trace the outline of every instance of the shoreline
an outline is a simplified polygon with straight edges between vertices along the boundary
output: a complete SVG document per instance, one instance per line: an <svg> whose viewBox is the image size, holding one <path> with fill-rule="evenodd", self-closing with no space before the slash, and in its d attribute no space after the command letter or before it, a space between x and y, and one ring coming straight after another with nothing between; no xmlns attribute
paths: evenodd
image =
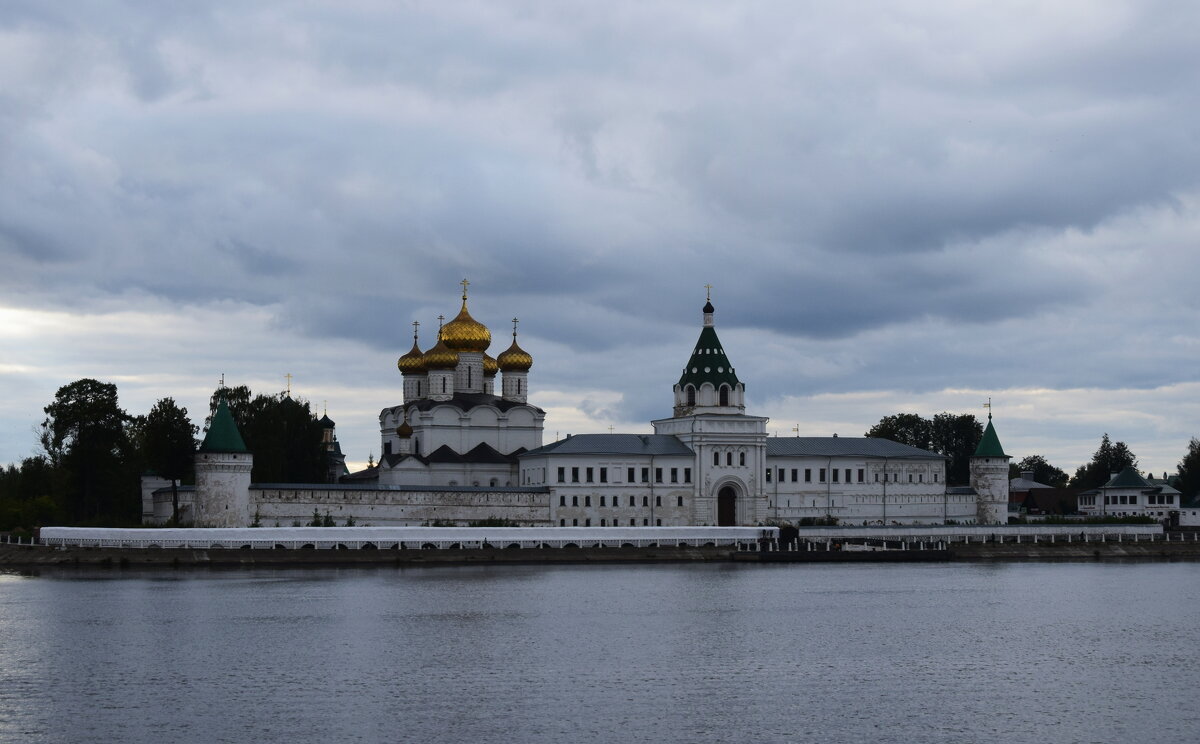
<svg viewBox="0 0 1200 744"><path fill-rule="evenodd" d="M954 543L941 550L888 550L738 551L725 546L504 549L500 548L453 549L305 550L78 547L0 544L0 568L73 567L220 567L265 566L269 567L474 565L611 564L686 562L775 563L856 563L1086 561L1133 560L1166 562L1200 560L1200 542L1022 543Z"/></svg>

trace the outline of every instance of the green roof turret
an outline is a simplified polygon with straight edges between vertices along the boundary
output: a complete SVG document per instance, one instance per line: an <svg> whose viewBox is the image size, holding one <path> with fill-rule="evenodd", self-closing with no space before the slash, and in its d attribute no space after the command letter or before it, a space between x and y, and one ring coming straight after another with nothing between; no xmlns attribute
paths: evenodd
<svg viewBox="0 0 1200 744"><path fill-rule="evenodd" d="M739 381L716 333L713 322L714 309L710 301L703 307L704 326L690 358L678 382L681 387L690 384L698 388L706 381L718 389L722 384L728 384L732 389L738 385Z"/></svg>
<svg viewBox="0 0 1200 744"><path fill-rule="evenodd" d="M247 448L225 399L221 397L219 401L217 408L212 417L209 427L199 451L215 453L248 453Z"/></svg>
<svg viewBox="0 0 1200 744"><path fill-rule="evenodd" d="M987 425L976 449L973 456L976 457L1010 457L1004 453L1000 442L993 426L991 414L989 412Z"/></svg>

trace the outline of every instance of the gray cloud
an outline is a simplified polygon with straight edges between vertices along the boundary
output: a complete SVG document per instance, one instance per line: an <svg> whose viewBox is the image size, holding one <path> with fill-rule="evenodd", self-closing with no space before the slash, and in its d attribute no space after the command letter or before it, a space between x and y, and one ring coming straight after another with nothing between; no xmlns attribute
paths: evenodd
<svg viewBox="0 0 1200 744"><path fill-rule="evenodd" d="M804 7L785 2L709 7L667 2L533 7L497 3L422 5L97 3L66 9L18 1L0 9L0 283L6 306L89 313L118 304L166 303L185 315L232 303L262 308L293 347L351 341L383 359L406 350L413 318L429 343L438 313L454 316L459 278L473 279L471 310L492 327L499 351L515 314L547 388L620 392L620 401L592 397L588 415L638 421L665 414L665 398L697 330L702 285L714 283L719 325L756 400L855 390L929 391L957 385L1150 388L1195 378L1196 242L1200 220L1200 146L1195 137L1200 58L1192 38L1198 11L1160 2L1106 8L964 6L924 3Z"/></svg>

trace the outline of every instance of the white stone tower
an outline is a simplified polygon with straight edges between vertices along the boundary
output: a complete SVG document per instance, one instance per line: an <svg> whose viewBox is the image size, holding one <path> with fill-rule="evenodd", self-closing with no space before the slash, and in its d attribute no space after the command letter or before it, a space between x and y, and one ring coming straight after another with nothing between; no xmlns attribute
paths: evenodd
<svg viewBox="0 0 1200 744"><path fill-rule="evenodd" d="M976 494L976 522L980 524L1007 524L1008 516L1009 486L1009 464L1010 456L1004 453L992 423L992 417L989 410L988 422L977 448L970 460L970 484Z"/></svg>
<svg viewBox="0 0 1200 744"><path fill-rule="evenodd" d="M225 400L221 398L203 442L195 457L196 490L193 511L193 521L195 527L249 527L253 519L249 490L253 457L247 449Z"/></svg>
<svg viewBox="0 0 1200 744"><path fill-rule="evenodd" d="M745 415L744 386L738 379L715 330L713 305L709 299L703 308L703 323L701 332L679 381L673 386L674 414L671 418L652 421L655 433L675 436L696 454L695 469L698 485L690 519L693 524L726 526L758 524L766 515L766 498L762 478L766 465L766 418Z"/></svg>

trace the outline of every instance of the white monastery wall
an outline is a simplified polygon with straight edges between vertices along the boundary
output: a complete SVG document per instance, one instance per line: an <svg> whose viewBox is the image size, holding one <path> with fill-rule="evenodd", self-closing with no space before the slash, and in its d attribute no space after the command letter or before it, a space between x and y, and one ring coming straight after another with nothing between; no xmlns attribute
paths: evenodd
<svg viewBox="0 0 1200 744"><path fill-rule="evenodd" d="M251 522L255 509L261 525L288 527L298 522L302 527L312 520L314 511L323 516L327 513L340 526L351 518L359 526L417 526L434 521L451 522L461 525L491 518L503 518L522 525L549 526L548 492L540 490L455 488L439 489L402 488L356 489L343 486L325 487L254 487L250 490L251 510Z"/></svg>

